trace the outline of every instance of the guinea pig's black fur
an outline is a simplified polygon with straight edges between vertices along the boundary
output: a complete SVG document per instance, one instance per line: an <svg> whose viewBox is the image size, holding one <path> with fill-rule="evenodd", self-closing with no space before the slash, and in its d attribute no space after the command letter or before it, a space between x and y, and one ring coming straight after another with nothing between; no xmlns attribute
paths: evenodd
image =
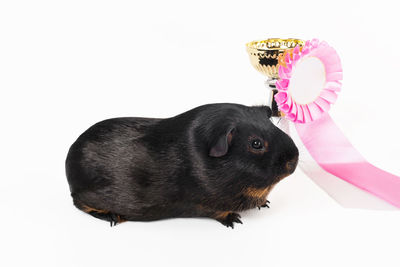
<svg viewBox="0 0 400 267"><path fill-rule="evenodd" d="M66 161L66 173L75 206L95 217L109 221L111 225L124 221L148 221L176 217L211 217L232 228L234 222L241 223L239 212L251 208L268 206L267 195L275 184L295 170L298 158L298 150L290 137L278 128L270 121L271 111L269 107L263 106L250 107L237 104L209 104L198 107L174 117L165 119L143 118L117 118L105 120L94 125L82 134L70 148Z"/></svg>

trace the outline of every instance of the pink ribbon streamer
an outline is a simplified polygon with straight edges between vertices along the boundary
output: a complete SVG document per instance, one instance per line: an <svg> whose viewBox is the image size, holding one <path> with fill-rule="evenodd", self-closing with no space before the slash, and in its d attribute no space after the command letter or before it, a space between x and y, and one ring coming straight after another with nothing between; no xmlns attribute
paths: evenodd
<svg viewBox="0 0 400 267"><path fill-rule="evenodd" d="M337 126L327 112L319 119L306 124L294 123L300 138L307 149L316 162L326 171L376 196L386 201L395 206L400 208L400 177L394 175L378 168L371 164L356 150Z"/></svg>

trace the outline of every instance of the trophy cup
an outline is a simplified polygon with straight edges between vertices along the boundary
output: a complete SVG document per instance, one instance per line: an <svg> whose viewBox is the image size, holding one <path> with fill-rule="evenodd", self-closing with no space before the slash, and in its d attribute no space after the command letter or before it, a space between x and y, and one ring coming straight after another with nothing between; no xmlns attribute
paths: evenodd
<svg viewBox="0 0 400 267"><path fill-rule="evenodd" d="M268 103L271 108L273 117L279 117L282 115L278 108L277 104L274 99L275 94L278 92L275 85L276 81L279 79L278 70L280 65L286 66L284 59L286 53L290 53L297 45L301 48L305 42L299 39L286 39L273 38L260 41L253 41L246 44L246 48L250 58L250 61L254 68L268 78L265 82L266 87L271 91Z"/></svg>

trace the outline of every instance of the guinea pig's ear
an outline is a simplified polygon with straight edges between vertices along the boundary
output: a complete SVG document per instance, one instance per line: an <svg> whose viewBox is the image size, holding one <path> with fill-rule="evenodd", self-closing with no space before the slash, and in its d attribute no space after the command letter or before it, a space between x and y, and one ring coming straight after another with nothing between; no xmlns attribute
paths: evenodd
<svg viewBox="0 0 400 267"><path fill-rule="evenodd" d="M233 135L235 129L234 127L230 127L226 133L219 136L215 143L214 144L211 148L209 152L209 156L214 157L221 157L227 154L228 150L229 147L232 141Z"/></svg>

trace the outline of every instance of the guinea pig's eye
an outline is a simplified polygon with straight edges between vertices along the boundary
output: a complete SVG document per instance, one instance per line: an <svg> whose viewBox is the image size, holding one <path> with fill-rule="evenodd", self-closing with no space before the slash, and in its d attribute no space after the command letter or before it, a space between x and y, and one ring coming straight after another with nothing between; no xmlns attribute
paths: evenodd
<svg viewBox="0 0 400 267"><path fill-rule="evenodd" d="M253 141L252 139L251 145L253 149L259 149L263 148L263 144L261 140L259 139L254 139Z"/></svg>

